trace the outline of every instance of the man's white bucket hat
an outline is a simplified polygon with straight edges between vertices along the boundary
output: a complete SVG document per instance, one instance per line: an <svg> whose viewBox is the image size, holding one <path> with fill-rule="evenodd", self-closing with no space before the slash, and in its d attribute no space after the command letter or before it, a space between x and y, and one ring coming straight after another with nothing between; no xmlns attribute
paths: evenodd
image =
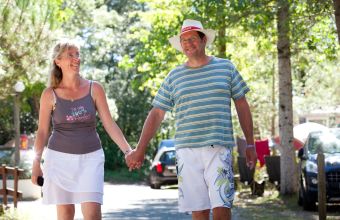
<svg viewBox="0 0 340 220"><path fill-rule="evenodd" d="M215 37L215 31L211 29L204 29L200 21L193 20L189 19L185 19L187 20L184 20L180 33L170 38L169 37L169 41L173 47L181 52L183 52L180 41L180 37L181 35L190 31L198 31L204 33L207 39L206 47L207 46L208 46L214 41Z"/></svg>

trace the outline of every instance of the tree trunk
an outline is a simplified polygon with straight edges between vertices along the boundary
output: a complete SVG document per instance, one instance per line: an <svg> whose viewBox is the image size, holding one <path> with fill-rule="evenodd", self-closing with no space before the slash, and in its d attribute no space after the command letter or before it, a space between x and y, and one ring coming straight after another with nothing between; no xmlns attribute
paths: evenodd
<svg viewBox="0 0 340 220"><path fill-rule="evenodd" d="M222 58L226 58L226 42L225 29L226 31L225 22L224 24L218 31L217 41L218 51L218 57Z"/></svg>
<svg viewBox="0 0 340 220"><path fill-rule="evenodd" d="M275 65L273 61L272 81L272 106L273 112L272 110L271 125L271 137L276 137L276 128L275 124L276 118L276 111L274 111L276 105L276 101L275 96L276 95L275 91L275 87L276 83L275 76L276 72L275 71ZM273 55L273 60L274 60L275 55L274 57Z"/></svg>
<svg viewBox="0 0 340 220"><path fill-rule="evenodd" d="M335 9L334 15L335 13L336 28L337 26L338 39L339 45L340 43L340 0L333 0L334 6L334 11Z"/></svg>
<svg viewBox="0 0 340 220"><path fill-rule="evenodd" d="M220 2L221 6L217 8L217 20L219 29L218 30L216 38L217 38L217 45L218 57L222 58L226 58L226 19L224 10L226 9L224 7L226 4L225 0L223 0Z"/></svg>
<svg viewBox="0 0 340 220"><path fill-rule="evenodd" d="M278 40L277 44L278 56L279 86L279 130L281 150L281 181L280 190L281 194L291 194L296 193L298 180L297 175L297 167L293 145L293 122L292 99L292 85L290 53L289 20L289 0L278 0L277 5L278 9L277 14L277 22Z"/></svg>

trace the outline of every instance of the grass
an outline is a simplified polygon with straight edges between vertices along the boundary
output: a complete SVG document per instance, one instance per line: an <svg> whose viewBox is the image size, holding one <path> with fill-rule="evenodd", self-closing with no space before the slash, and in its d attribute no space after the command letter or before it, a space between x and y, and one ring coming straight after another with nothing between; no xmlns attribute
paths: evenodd
<svg viewBox="0 0 340 220"><path fill-rule="evenodd" d="M266 185L265 192L262 197L252 196L249 187L240 186L237 191L234 203L233 211L235 219L240 220L247 219L276 220L309 220L318 219L318 214L317 210L313 212L305 211L297 204L297 195L285 196L281 196L274 186ZM340 219L340 212L339 205L335 206L327 206L327 219L330 220L336 219Z"/></svg>
<svg viewBox="0 0 340 220"><path fill-rule="evenodd" d="M0 204L1 208L0 209L0 220L28 220L28 217L20 213L18 210L13 207L5 208L4 205Z"/></svg>
<svg viewBox="0 0 340 220"><path fill-rule="evenodd" d="M139 183L147 181L146 180L146 175L143 170L135 170L130 172L127 168L120 168L122 169L112 170L105 170L104 177L104 181L106 182L115 183L120 184L118 183L125 184Z"/></svg>

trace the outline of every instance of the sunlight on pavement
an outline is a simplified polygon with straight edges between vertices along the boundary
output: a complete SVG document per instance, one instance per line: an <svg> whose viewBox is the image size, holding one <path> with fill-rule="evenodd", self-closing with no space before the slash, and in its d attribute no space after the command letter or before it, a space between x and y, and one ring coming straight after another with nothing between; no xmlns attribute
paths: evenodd
<svg viewBox="0 0 340 220"><path fill-rule="evenodd" d="M191 219L191 215L180 213L178 213L177 194L177 188L166 187L160 190L154 190L145 185L119 185L105 184L104 191L104 203L102 207L103 219L175 219ZM18 205L20 220L56 220L56 209L54 205L42 205L41 199L33 201L20 201ZM76 205L76 210L75 219L82 219L82 217L80 205Z"/></svg>

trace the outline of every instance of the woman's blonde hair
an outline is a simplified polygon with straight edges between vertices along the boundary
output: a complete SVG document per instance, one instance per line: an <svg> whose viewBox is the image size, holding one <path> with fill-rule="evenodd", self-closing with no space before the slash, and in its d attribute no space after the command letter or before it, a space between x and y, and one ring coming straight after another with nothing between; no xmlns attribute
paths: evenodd
<svg viewBox="0 0 340 220"><path fill-rule="evenodd" d="M70 49L71 48L75 48L79 50L77 51L80 51L80 47L78 43L76 41L68 39L64 39L60 41L54 46L54 47L51 54L51 61L50 66L48 86L53 88L57 88L61 81L63 77L63 75L62 71L60 67L56 65L55 60L59 58L62 53Z"/></svg>

